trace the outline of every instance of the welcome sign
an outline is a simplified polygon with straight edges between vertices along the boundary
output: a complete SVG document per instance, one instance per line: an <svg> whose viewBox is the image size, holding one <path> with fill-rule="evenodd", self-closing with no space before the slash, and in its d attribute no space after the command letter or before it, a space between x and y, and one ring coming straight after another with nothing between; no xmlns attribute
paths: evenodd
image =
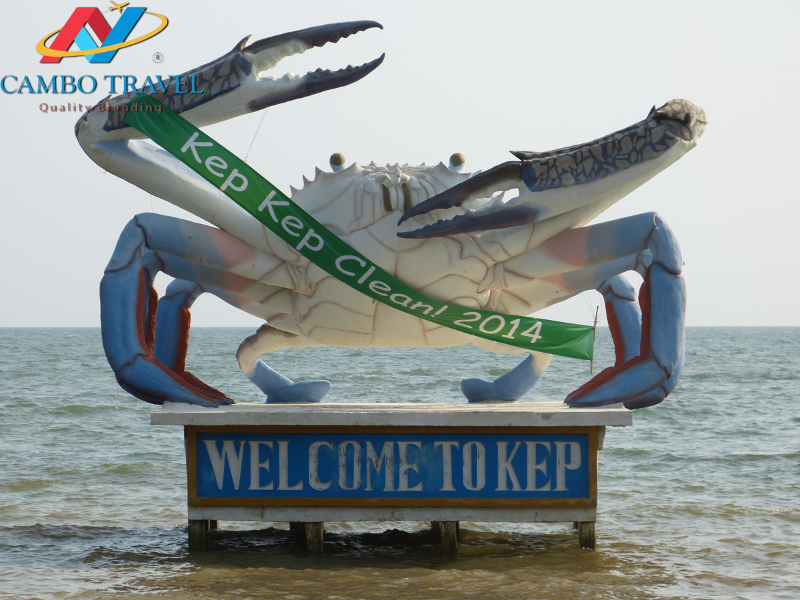
<svg viewBox="0 0 800 600"><path fill-rule="evenodd" d="M190 505L334 506L549 506L596 506L597 439L595 429L543 428L503 428L501 433L474 428L410 429L381 428L289 429L187 427L187 455Z"/></svg>

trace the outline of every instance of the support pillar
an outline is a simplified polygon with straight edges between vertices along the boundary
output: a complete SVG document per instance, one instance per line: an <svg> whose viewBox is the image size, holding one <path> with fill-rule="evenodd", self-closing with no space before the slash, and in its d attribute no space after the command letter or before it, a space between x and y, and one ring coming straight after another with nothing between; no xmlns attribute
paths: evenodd
<svg viewBox="0 0 800 600"><path fill-rule="evenodd" d="M432 529L438 532L442 548L442 554L448 555L452 555L457 553L459 526L459 521L440 521L432 523Z"/></svg>
<svg viewBox="0 0 800 600"><path fill-rule="evenodd" d="M290 530L296 542L304 546L306 550L312 553L323 553L324 522L290 522Z"/></svg>
<svg viewBox="0 0 800 600"><path fill-rule="evenodd" d="M205 544L206 520L188 520L188 534L189 550L205 550Z"/></svg>
<svg viewBox="0 0 800 600"><path fill-rule="evenodd" d="M582 549L590 549L594 550L596 547L596 522L579 522L578 526L579 544Z"/></svg>
<svg viewBox="0 0 800 600"><path fill-rule="evenodd" d="M324 526L324 522L311 522L302 524L305 526L305 540L306 550L311 553L319 554L323 553L323 546Z"/></svg>

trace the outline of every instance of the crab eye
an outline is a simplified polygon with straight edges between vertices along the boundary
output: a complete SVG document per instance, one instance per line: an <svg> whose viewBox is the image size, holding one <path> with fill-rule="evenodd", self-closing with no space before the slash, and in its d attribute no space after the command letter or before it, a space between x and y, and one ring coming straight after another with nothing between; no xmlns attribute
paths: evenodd
<svg viewBox="0 0 800 600"><path fill-rule="evenodd" d="M664 119L662 122L663 125L672 132L675 136L687 141L691 141L691 130L687 126L680 122L675 120L669 119Z"/></svg>
<svg viewBox="0 0 800 600"><path fill-rule="evenodd" d="M459 153L454 153L449 160L449 168L454 171L459 172L463 169L466 160L463 154Z"/></svg>
<svg viewBox="0 0 800 600"><path fill-rule="evenodd" d="M345 161L345 156L341 153L335 153L329 158L329 163L333 172L338 172L344 169Z"/></svg>

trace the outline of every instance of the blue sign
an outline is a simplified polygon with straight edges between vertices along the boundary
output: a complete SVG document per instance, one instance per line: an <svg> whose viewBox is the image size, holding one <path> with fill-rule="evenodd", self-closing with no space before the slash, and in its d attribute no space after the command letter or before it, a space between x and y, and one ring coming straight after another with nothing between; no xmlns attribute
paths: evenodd
<svg viewBox="0 0 800 600"><path fill-rule="evenodd" d="M389 499L440 498L497 499L590 498L589 436L585 434L548 434L334 433L250 433L198 432L196 436L196 477L198 498L381 498Z"/></svg>

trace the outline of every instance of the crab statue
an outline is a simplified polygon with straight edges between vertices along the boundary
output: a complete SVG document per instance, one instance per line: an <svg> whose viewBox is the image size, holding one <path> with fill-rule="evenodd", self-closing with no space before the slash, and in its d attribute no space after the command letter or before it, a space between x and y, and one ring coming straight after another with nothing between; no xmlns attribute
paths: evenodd
<svg viewBox="0 0 800 600"><path fill-rule="evenodd" d="M549 152L513 152L516 159L479 174L460 173L457 165L417 166L335 165L291 193L294 201L329 229L389 273L426 296L446 303L526 315L590 289L598 290L605 296L617 363L565 398L575 408L623 402L630 409L660 403L675 386L683 365L685 296L680 249L671 228L653 212L585 227L590 220L693 149L706 126L705 112L686 100L672 100L633 125L598 140ZM244 374L266 394L268 402L318 402L331 387L327 381L294 382L267 366L260 357L279 349L327 345L350 347L451 347L470 343L493 352L527 354L517 367L494 382L472 379L461 381L468 401L517 401L539 380L552 356L475 337L416 318L363 296L307 260L189 168L124 123L122 108L133 95L121 95L98 105L76 124L76 135L85 153L105 170L210 222L214 227L153 214L136 215L123 230L101 283L101 319L104 350L120 385L132 395L152 403L177 402L213 407L234 401L185 370L191 305L205 291L267 322L238 348L237 359ZM165 91L151 90L158 100L200 127L352 83L378 68L384 56L358 67L273 78L267 74L281 59L380 25L369 20L314 27L247 44L248 37L225 55L190 72L202 93L178 93L173 82ZM161 300L151 285L158 271L175 277ZM638 305L633 287L620 274L634 269L644 277ZM518 190L518 197L504 201L503 191Z"/></svg>

